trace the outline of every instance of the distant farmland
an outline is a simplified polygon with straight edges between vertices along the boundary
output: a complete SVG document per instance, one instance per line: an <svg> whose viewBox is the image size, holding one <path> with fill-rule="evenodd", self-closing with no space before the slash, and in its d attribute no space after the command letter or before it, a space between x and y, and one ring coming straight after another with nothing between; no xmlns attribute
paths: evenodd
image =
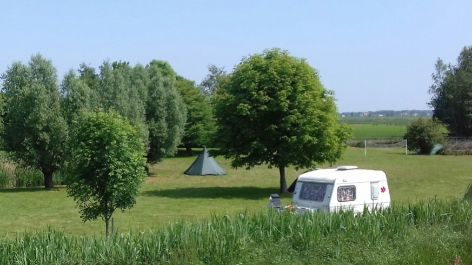
<svg viewBox="0 0 472 265"><path fill-rule="evenodd" d="M353 132L355 140L376 139L382 139L394 137L403 137L406 131L406 126L412 122L418 119L420 117L406 116L401 117L397 116L390 116L386 117L346 117L340 118L339 122L349 124L353 128ZM422 117L426 119L430 119L432 117Z"/></svg>
<svg viewBox="0 0 472 265"><path fill-rule="evenodd" d="M394 137L403 137L406 131L406 126L393 125L379 124L381 125L361 124L350 124L353 130L353 134L356 140L373 139L384 139Z"/></svg>
<svg viewBox="0 0 472 265"><path fill-rule="evenodd" d="M405 126L421 117L408 116L386 116L384 117L344 117L340 118L339 122L341 123L354 124L363 124L394 125ZM422 117L424 119L429 119L432 117Z"/></svg>

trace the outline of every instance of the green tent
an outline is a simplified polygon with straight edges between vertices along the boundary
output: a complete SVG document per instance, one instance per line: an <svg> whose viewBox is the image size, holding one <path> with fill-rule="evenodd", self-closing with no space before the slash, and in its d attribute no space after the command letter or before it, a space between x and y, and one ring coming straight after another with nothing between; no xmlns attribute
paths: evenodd
<svg viewBox="0 0 472 265"><path fill-rule="evenodd" d="M206 148L206 146L193 163L184 173L188 175L225 175L226 173L217 163L212 156L211 158Z"/></svg>

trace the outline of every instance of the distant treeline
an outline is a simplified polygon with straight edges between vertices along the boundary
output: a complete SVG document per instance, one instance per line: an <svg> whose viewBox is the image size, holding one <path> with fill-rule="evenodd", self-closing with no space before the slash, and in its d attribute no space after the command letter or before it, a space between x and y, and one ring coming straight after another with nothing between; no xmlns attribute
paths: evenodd
<svg viewBox="0 0 472 265"><path fill-rule="evenodd" d="M338 114L342 117L363 117L394 116L432 116L433 112L432 110L402 110L398 111L390 110L380 110L378 111L356 112L342 112Z"/></svg>

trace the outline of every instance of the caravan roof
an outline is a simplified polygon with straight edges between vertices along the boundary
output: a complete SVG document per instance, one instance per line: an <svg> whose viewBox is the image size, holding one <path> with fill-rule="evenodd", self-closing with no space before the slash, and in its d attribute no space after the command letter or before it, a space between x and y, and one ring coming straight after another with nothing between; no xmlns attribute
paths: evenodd
<svg viewBox="0 0 472 265"><path fill-rule="evenodd" d="M351 166L345 166L343 167L339 167L335 169L321 169L308 172L303 174L298 177L298 181L305 182L335 183L336 181L341 182L347 183L383 181L386 180L386 176L384 172L377 170L357 169L357 167Z"/></svg>

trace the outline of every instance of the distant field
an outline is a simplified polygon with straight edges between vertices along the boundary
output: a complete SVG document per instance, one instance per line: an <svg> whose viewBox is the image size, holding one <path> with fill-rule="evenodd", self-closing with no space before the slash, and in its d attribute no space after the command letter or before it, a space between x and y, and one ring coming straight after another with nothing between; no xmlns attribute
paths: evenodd
<svg viewBox="0 0 472 265"><path fill-rule="evenodd" d="M421 117L405 116L389 116L387 117L341 117L339 121L340 123L355 124L384 124L405 126L416 120L420 118ZM432 117L422 117L425 119L429 119Z"/></svg>
<svg viewBox="0 0 472 265"><path fill-rule="evenodd" d="M353 130L353 134L355 138L354 140L375 139L383 139L393 137L403 137L406 131L406 126L390 125L382 124L378 125L364 124L350 124Z"/></svg>
<svg viewBox="0 0 472 265"><path fill-rule="evenodd" d="M350 124L353 129L354 140L377 139L382 139L394 137L403 137L406 131L406 126L413 122L421 117L407 116L386 116L384 117L344 117L340 118L339 123L345 123ZM422 117L425 119L429 119L432 117Z"/></svg>

